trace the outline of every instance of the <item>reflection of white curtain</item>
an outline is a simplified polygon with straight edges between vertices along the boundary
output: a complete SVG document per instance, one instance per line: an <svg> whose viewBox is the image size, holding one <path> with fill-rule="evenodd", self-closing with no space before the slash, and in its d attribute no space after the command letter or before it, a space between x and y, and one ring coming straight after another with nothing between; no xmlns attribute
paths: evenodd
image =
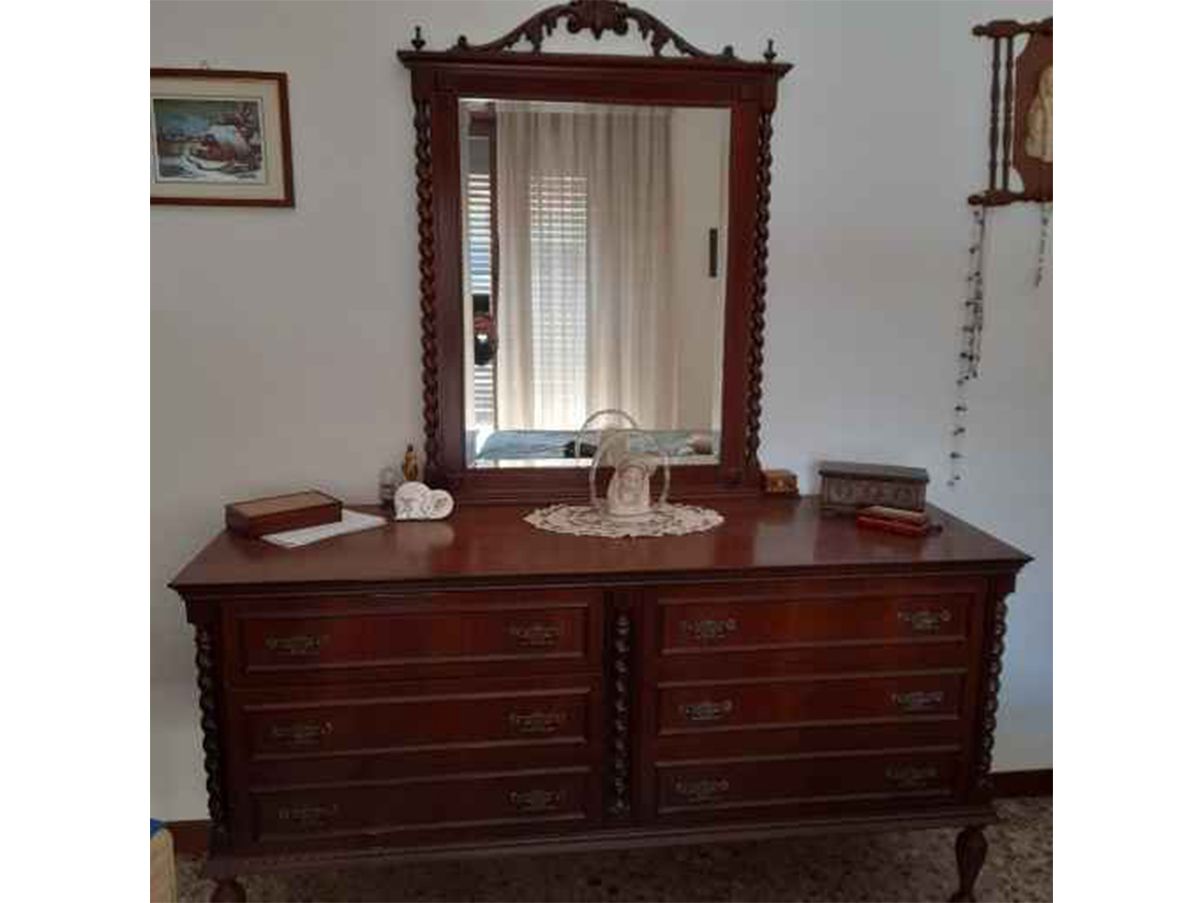
<svg viewBox="0 0 1204 903"><path fill-rule="evenodd" d="M591 410L614 407L626 409L644 426L659 428L677 427L676 366L671 305L669 109L645 107L560 107L545 104L499 103L497 110L497 185L499 256L497 426L502 429L576 429Z"/></svg>

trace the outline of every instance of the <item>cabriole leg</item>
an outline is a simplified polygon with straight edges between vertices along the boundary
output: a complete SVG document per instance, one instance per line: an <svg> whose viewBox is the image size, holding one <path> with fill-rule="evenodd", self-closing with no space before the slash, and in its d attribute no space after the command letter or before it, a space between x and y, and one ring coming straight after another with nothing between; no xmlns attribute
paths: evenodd
<svg viewBox="0 0 1204 903"><path fill-rule="evenodd" d="M951 903L958 903L958 901L974 901L974 886L985 859L987 850L987 842L980 826L971 826L962 830L956 839L955 848L959 877L959 886L957 891L951 898Z"/></svg>

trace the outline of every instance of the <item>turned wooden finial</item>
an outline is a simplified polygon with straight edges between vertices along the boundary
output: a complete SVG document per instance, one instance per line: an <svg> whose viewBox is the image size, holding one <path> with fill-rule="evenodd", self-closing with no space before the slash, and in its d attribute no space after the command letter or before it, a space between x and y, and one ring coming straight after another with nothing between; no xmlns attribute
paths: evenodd
<svg viewBox="0 0 1204 903"><path fill-rule="evenodd" d="M425 45L426 42L422 35L421 26L415 26L414 36L411 41L413 48L417 51L421 51Z"/></svg>
<svg viewBox="0 0 1204 903"><path fill-rule="evenodd" d="M777 55L776 51L774 47L774 42L772 38L770 38L767 43L767 47L763 55L767 62L772 62L776 59Z"/></svg>

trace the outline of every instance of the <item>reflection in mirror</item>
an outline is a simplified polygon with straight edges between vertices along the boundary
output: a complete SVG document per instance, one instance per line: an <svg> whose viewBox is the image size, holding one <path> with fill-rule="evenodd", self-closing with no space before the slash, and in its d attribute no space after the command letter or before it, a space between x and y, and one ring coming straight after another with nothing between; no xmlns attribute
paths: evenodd
<svg viewBox="0 0 1204 903"><path fill-rule="evenodd" d="M462 99L460 105L463 217L466 455L472 467L588 465L573 456L573 439L590 412L613 407L630 412L643 429L653 432L675 464L717 463L719 445L727 232L729 113L726 109Z"/></svg>

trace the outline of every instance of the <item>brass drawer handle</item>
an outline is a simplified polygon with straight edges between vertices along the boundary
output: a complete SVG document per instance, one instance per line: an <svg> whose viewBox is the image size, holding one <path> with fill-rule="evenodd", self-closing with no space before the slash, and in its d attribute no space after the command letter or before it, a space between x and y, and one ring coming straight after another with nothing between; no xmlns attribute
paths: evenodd
<svg viewBox="0 0 1204 903"><path fill-rule="evenodd" d="M688 781L678 780L674 785L674 793L692 803L705 803L714 801L730 790L730 785L727 779L702 779L694 781Z"/></svg>
<svg viewBox="0 0 1204 903"><path fill-rule="evenodd" d="M567 721L567 712L554 711L534 711L526 713L511 712L508 718L509 724L520 734L532 735L556 733Z"/></svg>
<svg viewBox="0 0 1204 903"><path fill-rule="evenodd" d="M555 646L563 635L564 631L561 625L554 623L533 623L522 625L513 625L509 627L509 636L515 640L520 646L536 648L543 648Z"/></svg>
<svg viewBox="0 0 1204 903"><path fill-rule="evenodd" d="M525 813L553 811L559 807L563 801L563 795L561 791L535 789L523 792L513 791L509 794L509 800L512 806Z"/></svg>
<svg viewBox="0 0 1204 903"><path fill-rule="evenodd" d="M912 766L891 766L886 769L885 776L891 783L900 788L907 789L922 788L937 778L939 773L938 769L935 765L921 766L910 765Z"/></svg>
<svg viewBox="0 0 1204 903"><path fill-rule="evenodd" d="M938 690L929 691L891 692L891 701L901 710L908 713L930 711L942 705L945 699L944 691Z"/></svg>
<svg viewBox="0 0 1204 903"><path fill-rule="evenodd" d="M734 633L737 628L737 622L733 617L721 620L711 619L688 620L680 622L681 631L692 640L706 642L725 639L728 635Z"/></svg>
<svg viewBox="0 0 1204 903"><path fill-rule="evenodd" d="M333 731L333 724L329 721L323 722L301 722L289 724L272 724L269 731L271 740L297 746L318 744L322 738L330 735Z"/></svg>
<svg viewBox="0 0 1204 903"><path fill-rule="evenodd" d="M294 822L303 826L310 826L327 823L338 815L340 809L336 803L325 806L315 805L305 806L283 807L277 810L277 819L281 822Z"/></svg>
<svg viewBox="0 0 1204 903"><path fill-rule="evenodd" d="M718 702L707 700L699 702L679 705L678 710L682 717L691 722L698 723L713 722L722 720L732 713L734 709L734 703L731 699Z"/></svg>
<svg viewBox="0 0 1204 903"><path fill-rule="evenodd" d="M936 610L924 609L898 612L897 616L899 620L909 625L913 631L929 633L941 630L943 625L949 623L952 618L952 613L947 607Z"/></svg>
<svg viewBox="0 0 1204 903"><path fill-rule="evenodd" d="M265 646L270 651L290 656L304 656L317 654L322 646L329 638L325 635L292 635L290 636L270 636L265 639Z"/></svg>

